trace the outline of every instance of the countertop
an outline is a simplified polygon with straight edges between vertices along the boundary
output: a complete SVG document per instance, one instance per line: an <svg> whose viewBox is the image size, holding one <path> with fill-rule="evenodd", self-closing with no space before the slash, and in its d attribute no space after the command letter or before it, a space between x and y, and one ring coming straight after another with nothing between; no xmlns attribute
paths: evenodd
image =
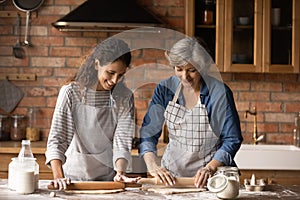
<svg viewBox="0 0 300 200"><path fill-rule="evenodd" d="M19 153L21 146L21 141L1 141L0 144L0 153ZM36 142L31 142L31 147L33 154L44 154L46 151L46 147L47 141L34 141ZM158 143L157 147L158 151L158 156L162 156L163 155L166 144L162 143ZM132 149L131 155L134 156L138 156L138 149Z"/></svg>
<svg viewBox="0 0 300 200"><path fill-rule="evenodd" d="M128 199L133 200L137 199L152 200L160 200L164 199L173 200L179 200L183 199L196 200L202 199L209 200L216 200L218 199L215 194L208 191L203 192L187 193L180 194L164 195L148 192L143 191L138 188L128 188L123 192L111 194L69 194L59 190L56 194L56 197L49 197L50 192L47 188L47 184L49 183L49 180L39 180L39 190L35 193L26 195L18 194L14 191L9 190L7 187L7 179L0 179L0 200L5 199L7 200L12 199L17 200L28 199L32 200L55 199L57 200L62 199L70 199L74 200L81 199L104 199L123 200ZM256 192L251 192L247 191L243 188L240 189L240 193L238 199L247 200L273 200L277 199L290 200L295 200L300 199L300 185L290 186L273 185L269 185L266 189L266 191Z"/></svg>

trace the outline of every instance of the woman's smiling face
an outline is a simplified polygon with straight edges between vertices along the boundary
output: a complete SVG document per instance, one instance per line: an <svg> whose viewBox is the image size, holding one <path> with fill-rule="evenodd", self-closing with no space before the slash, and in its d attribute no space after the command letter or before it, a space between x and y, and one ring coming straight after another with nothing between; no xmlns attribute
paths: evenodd
<svg viewBox="0 0 300 200"><path fill-rule="evenodd" d="M197 89L201 86L198 84L200 83L201 77L200 73L198 71L192 64L188 63L187 65L181 66L175 66L175 73L184 87L192 87L193 89Z"/></svg>
<svg viewBox="0 0 300 200"><path fill-rule="evenodd" d="M125 73L127 69L127 67L124 62L123 62L119 60L116 61L104 66L100 66L100 62L97 60L96 59L95 65L96 69L98 72L98 77L99 83L97 87L97 90L111 90L118 82L123 76Z"/></svg>

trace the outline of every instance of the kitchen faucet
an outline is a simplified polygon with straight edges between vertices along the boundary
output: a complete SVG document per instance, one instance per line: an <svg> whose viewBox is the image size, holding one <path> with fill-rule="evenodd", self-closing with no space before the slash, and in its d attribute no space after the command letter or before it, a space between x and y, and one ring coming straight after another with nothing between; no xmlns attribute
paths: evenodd
<svg viewBox="0 0 300 200"><path fill-rule="evenodd" d="M257 116L256 107L253 107L253 111L249 110L246 110L244 116L246 119L248 114L249 112L249 114L254 116L253 134L252 139L253 137L253 144L256 144L254 145L258 144L258 142L262 140L264 136L262 135L258 137L257 136Z"/></svg>

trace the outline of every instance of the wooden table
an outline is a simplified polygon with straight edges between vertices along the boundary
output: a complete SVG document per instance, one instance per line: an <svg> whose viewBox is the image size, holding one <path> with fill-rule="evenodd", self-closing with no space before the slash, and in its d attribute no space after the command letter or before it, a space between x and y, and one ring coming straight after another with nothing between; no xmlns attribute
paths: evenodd
<svg viewBox="0 0 300 200"><path fill-rule="evenodd" d="M208 191L203 192L189 193L180 194L164 195L148 192L143 191L138 188L129 188L124 192L117 193L113 194L69 194L62 191L56 192L56 197L52 198L49 196L50 192L47 188L47 184L49 183L49 180L39 180L39 190L35 193L26 195L18 194L14 191L9 190L7 187L7 179L0 179L0 199L4 199L8 200L12 199L17 200L28 199L32 200L55 199L70 199L74 200L81 199L105 199L124 200L128 199L133 200L137 199L154 200L164 200L162 199L175 200L183 199L196 200L202 199L209 200L216 200L218 199L215 194ZM266 191L258 192L252 192L246 191L242 186L238 199L247 200L272 200L276 199L291 200L300 200L300 185L293 186L269 185L266 189Z"/></svg>

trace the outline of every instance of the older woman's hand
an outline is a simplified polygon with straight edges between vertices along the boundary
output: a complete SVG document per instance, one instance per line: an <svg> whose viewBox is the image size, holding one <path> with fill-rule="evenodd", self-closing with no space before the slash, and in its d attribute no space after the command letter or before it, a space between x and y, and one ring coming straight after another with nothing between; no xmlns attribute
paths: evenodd
<svg viewBox="0 0 300 200"><path fill-rule="evenodd" d="M172 175L166 168L157 166L157 167L153 169L150 171L149 171L151 175L155 177L160 183L162 183L167 186L171 186L175 184L175 179Z"/></svg>
<svg viewBox="0 0 300 200"><path fill-rule="evenodd" d="M60 190L64 190L67 189L67 184L68 186L71 182L71 179L69 178L56 178L56 179L51 181L50 184L51 185L55 186L53 187Z"/></svg>
<svg viewBox="0 0 300 200"><path fill-rule="evenodd" d="M213 174L212 170L208 167L204 167L200 169L199 169L196 174L194 178L194 183L197 188L204 188L204 186L206 186L208 178L210 178Z"/></svg>

